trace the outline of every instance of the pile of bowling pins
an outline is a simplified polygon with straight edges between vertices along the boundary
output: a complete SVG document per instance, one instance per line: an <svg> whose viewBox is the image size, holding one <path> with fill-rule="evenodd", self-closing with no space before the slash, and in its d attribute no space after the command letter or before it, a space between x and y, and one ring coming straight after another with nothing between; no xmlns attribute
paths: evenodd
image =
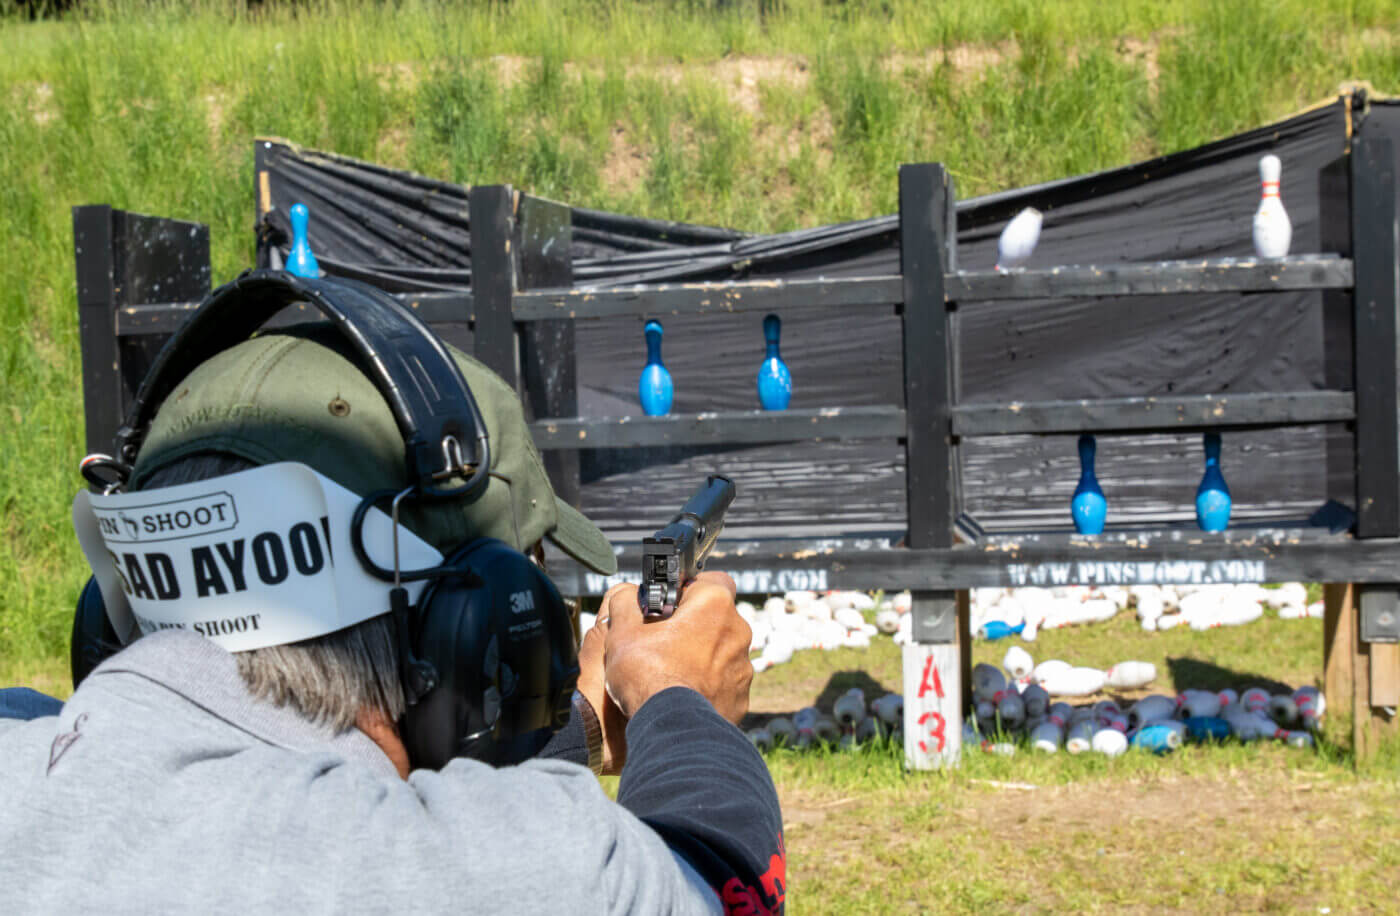
<svg viewBox="0 0 1400 916"><path fill-rule="evenodd" d="M866 621L865 612L875 609L875 599L861 591L833 591L821 596L812 591L792 591L781 597L769 597L761 608L742 600L737 606L739 613L749 624L753 634L751 651L760 653L753 661L755 671L760 672L789 661L795 652L809 649L868 648L879 629Z"/></svg>
<svg viewBox="0 0 1400 916"><path fill-rule="evenodd" d="M963 724L963 741L967 746L1002 755L1014 755L1023 743L1040 752L1097 753L1116 757L1134 746L1160 755L1175 750L1186 741L1219 741L1233 736L1241 741L1278 740L1296 747L1310 747L1326 705L1322 693L1311 685L1273 696L1261 688L1215 691L1188 689L1175 697L1155 693L1125 707L1110 699L1076 707L1052 698L1057 695L1087 696L1108 687L1139 688L1155 678L1155 667L1145 662L1124 662L1105 671L1073 667L1056 659L1033 667L1029 654L1014 646L1005 659L1006 671L981 663L973 671L973 716ZM749 740L762 751L784 745L801 749L818 745L848 748L874 740L903 741L903 697L892 692L868 703L860 688L852 688L834 703L830 715L814 706L802 709L790 718L780 716L748 732Z"/></svg>
<svg viewBox="0 0 1400 916"><path fill-rule="evenodd" d="M899 745L903 740L903 697L892 692L867 703L864 692L859 688L852 688L834 702L830 715L813 706L800 710L791 717L775 717L762 726L748 731L749 740L763 752L779 745L803 749L815 746L835 746L849 748L875 740L886 740Z"/></svg>
<svg viewBox="0 0 1400 916"><path fill-rule="evenodd" d="M1306 588L1300 583L1290 583L1273 590L1251 585L1018 588L1012 589L985 588L972 590L971 628L978 639L993 640L1015 635L1033 642L1040 630L1107 621L1133 608L1144 630L1155 631L1184 626L1197 630L1245 624L1262 617L1266 607L1274 608L1282 619L1322 617L1323 602L1306 603ZM867 648L880 633L891 636L898 645L912 640L912 595L905 591L879 600L862 591L793 591L766 599L761 606L740 600L737 610L751 627L755 672L761 672L790 661L797 652L816 649ZM591 628L594 616L585 612L580 618L583 632ZM1084 695L1101 689L1102 683L1089 691L1065 691L1065 695ZM1130 686L1105 680L1107 686ZM872 611L874 623L867 622Z"/></svg>
<svg viewBox="0 0 1400 916"><path fill-rule="evenodd" d="M1272 696L1261 688L1215 691L1187 689L1174 698L1155 693L1124 707L1112 699L1077 707L1064 702L1052 702L1053 696L1087 696L1109 687L1135 688L1145 686L1155 678L1155 667L1146 662L1124 662L1105 671L1075 667L1055 659L1036 665L1025 650L1013 646L1004 659L1005 672L989 664L978 664L973 671L973 716L964 724L964 741L994 753L1013 754L1021 737L1034 749L1052 754L1063 748L1071 754L1093 751L1115 757L1132 746L1163 754L1180 747L1184 740L1207 741L1234 737L1244 742L1274 738L1298 747L1310 747L1325 705L1322 693L1310 685Z"/></svg>
<svg viewBox="0 0 1400 916"><path fill-rule="evenodd" d="M1322 601L1308 603L1306 587L1300 583L1288 583L1271 590L1255 584L1224 585L1036 588L999 589L987 588L972 591L971 628L980 639L996 639L1015 634L1028 641L1034 641L1039 630L1107 621L1132 607L1144 631L1161 631L1184 625L1196 630L1247 624L1261 618L1268 607L1274 609L1282 620L1324 616Z"/></svg>

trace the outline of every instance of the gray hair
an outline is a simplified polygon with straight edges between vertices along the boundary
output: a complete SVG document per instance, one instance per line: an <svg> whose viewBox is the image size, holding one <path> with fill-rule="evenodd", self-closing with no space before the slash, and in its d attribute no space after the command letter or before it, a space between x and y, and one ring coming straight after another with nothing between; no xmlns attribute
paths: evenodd
<svg viewBox="0 0 1400 916"><path fill-rule="evenodd" d="M353 726L360 709L378 710L394 723L403 715L406 704L400 679L396 633L392 616L385 614L341 630L304 641L235 653L238 669L252 695L278 706L291 705L310 721L342 731ZM143 490L194 482L250 469L256 464L228 453L208 452L181 459L156 471L143 486Z"/></svg>

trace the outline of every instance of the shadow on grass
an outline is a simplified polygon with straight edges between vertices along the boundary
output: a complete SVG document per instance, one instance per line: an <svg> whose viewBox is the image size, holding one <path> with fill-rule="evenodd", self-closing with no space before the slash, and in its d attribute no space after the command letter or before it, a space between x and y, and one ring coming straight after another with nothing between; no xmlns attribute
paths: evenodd
<svg viewBox="0 0 1400 916"><path fill-rule="evenodd" d="M1218 691L1230 688L1240 692L1252 687L1262 688L1271 695L1292 693L1296 685L1290 685L1264 675L1233 670L1198 659L1177 657L1166 659L1172 682L1177 685L1197 689Z"/></svg>
<svg viewBox="0 0 1400 916"><path fill-rule="evenodd" d="M867 704L890 692L899 692L899 684L892 689L882 684L865 671L859 670L833 672L820 692L809 705L813 705L829 715L836 700L852 688L860 688L864 694ZM798 710L794 709L789 711L777 712L749 713L742 721L740 727L746 730L766 725L769 721L780 716L791 718Z"/></svg>

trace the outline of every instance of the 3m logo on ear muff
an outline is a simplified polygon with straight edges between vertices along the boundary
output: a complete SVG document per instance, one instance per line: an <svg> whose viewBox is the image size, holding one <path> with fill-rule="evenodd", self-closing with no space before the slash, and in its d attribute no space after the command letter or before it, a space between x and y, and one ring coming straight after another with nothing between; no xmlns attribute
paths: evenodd
<svg viewBox="0 0 1400 916"><path fill-rule="evenodd" d="M529 590L523 590L511 594L509 600L512 613L518 614L523 612L535 610L535 602L533 593Z"/></svg>

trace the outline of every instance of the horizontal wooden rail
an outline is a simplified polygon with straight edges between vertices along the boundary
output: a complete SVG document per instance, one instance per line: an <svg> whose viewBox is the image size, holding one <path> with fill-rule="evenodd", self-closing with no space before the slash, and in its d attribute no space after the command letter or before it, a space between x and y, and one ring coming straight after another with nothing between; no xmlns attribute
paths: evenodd
<svg viewBox="0 0 1400 916"><path fill-rule="evenodd" d="M1172 431L1215 428L1303 424L1354 420L1355 414L1355 394L1343 391L1313 391L1292 393L1118 398L1108 399L959 405L953 409L952 426L955 434L963 436L1130 431Z"/></svg>
<svg viewBox="0 0 1400 916"><path fill-rule="evenodd" d="M1102 538L1063 534L1028 537L996 536L977 544L938 549L910 549L873 546L862 549L843 539L731 541L721 538L707 567L732 574L742 593L768 593L796 589L957 589L981 587L1166 584L1174 585L1296 581L1392 583L1400 579L1400 539L1354 539L1347 535L1330 536L1324 529L1237 529L1218 534L1174 531L1111 532ZM565 594L598 594L617 581L640 579L641 549L639 542L619 544L619 577L593 575L563 555L551 555L548 562L551 577Z"/></svg>
<svg viewBox="0 0 1400 916"><path fill-rule="evenodd" d="M179 328L200 303L192 302L157 303L122 307L116 311L116 332L119 337L146 334L172 334ZM430 324L453 322L468 322L472 320L472 298L470 292L428 292L430 293L395 294L394 298L402 302ZM275 326L317 318L321 315L317 310L304 306L297 306L283 313L271 326Z"/></svg>
<svg viewBox="0 0 1400 916"><path fill-rule="evenodd" d="M1353 262L1339 257L1314 255L1273 260L1227 259L1093 266L1077 266L1004 272L990 271L949 273L945 278L946 299L961 302L1023 299L1096 297L1351 288L1353 281ZM896 276L797 280L768 280L721 283L667 284L595 290L565 289L516 292L512 298L512 317L517 321L661 315L785 311L799 308L892 306L903 303L902 277ZM173 333L197 303L179 302L124 307L117 312L117 335ZM465 291L395 294L430 323L471 321L472 294Z"/></svg>
<svg viewBox="0 0 1400 916"><path fill-rule="evenodd" d="M905 433L905 412L898 407L877 406L791 410L777 412L755 411L679 414L657 417L632 416L617 418L549 418L530 424L537 447L544 449L573 449L712 444L740 444L868 438L899 437Z"/></svg>
<svg viewBox="0 0 1400 916"><path fill-rule="evenodd" d="M667 284L594 290L556 290L519 292L514 296L512 311L516 321L568 318L594 318L626 316L784 311L796 308L824 307L889 306L903 301L902 280L899 276L801 280L748 281L724 283Z"/></svg>
<svg viewBox="0 0 1400 916"><path fill-rule="evenodd" d="M1221 292L1264 292L1312 289L1347 289L1353 286L1353 261L1334 256L1310 255L1274 260L1246 259L1218 259L1092 266L1075 266L995 272L963 272L947 277L947 299L962 302L996 300L1216 293Z"/></svg>

